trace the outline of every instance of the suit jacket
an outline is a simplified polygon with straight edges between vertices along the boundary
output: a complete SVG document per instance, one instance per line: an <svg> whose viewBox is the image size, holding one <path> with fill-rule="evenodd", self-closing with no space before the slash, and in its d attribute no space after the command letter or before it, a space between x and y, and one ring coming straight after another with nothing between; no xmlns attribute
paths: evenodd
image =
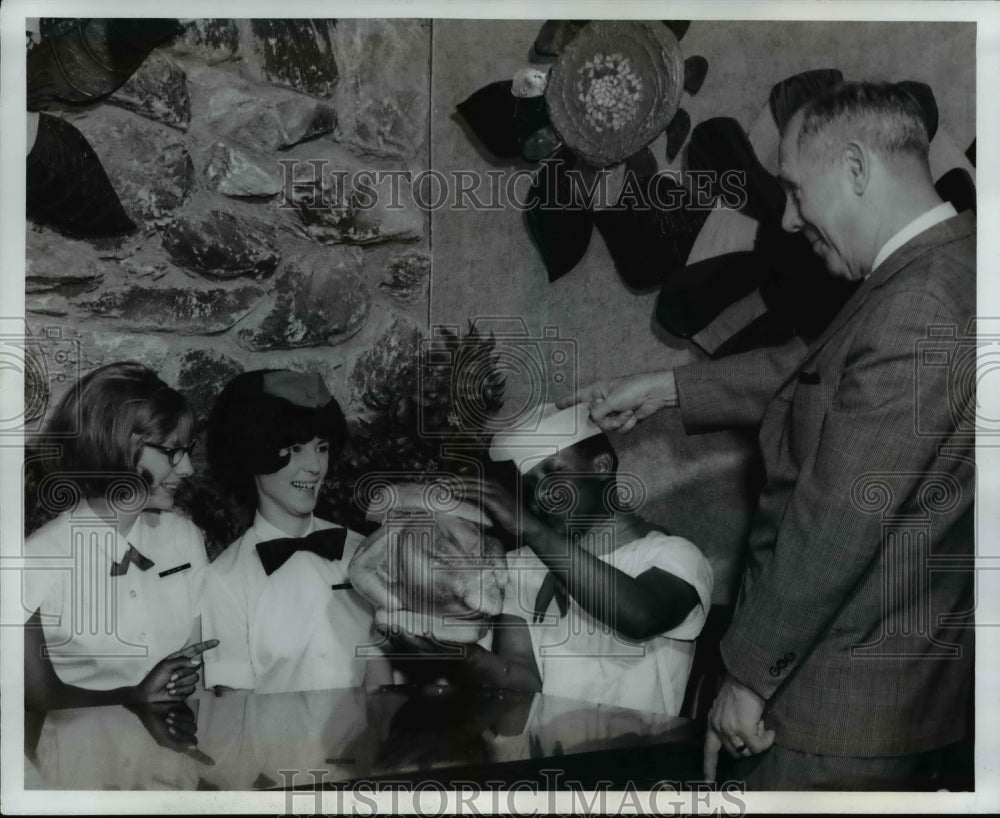
<svg viewBox="0 0 1000 818"><path fill-rule="evenodd" d="M975 311L975 218L967 213L939 223L898 249L864 282L818 340L808 348L793 344L675 370L687 431L760 422L759 443L767 478L749 536L747 563L734 620L721 645L725 666L735 678L766 699L765 722L776 730L776 744L804 752L859 756L892 755L927 750L959 740L964 732L973 668L973 551L975 346L968 336Z"/></svg>

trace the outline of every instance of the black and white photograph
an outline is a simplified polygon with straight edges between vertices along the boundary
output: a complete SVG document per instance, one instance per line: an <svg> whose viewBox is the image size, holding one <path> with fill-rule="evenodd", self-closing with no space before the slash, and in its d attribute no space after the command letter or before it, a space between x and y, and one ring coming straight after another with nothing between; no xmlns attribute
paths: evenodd
<svg viewBox="0 0 1000 818"><path fill-rule="evenodd" d="M1000 13L988 3L453 3L7 1L2 8L0 255L0 545L2 549L2 804L5 813L509 814L514 813L993 812L1000 742L990 731L998 684L995 512L1000 287L996 283L996 214L998 113L991 85L1000 65Z"/></svg>

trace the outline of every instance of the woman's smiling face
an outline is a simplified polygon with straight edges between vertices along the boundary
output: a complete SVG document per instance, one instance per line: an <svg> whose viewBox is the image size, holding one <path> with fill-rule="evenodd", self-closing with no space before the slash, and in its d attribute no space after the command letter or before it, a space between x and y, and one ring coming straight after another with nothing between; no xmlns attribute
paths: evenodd
<svg viewBox="0 0 1000 818"><path fill-rule="evenodd" d="M151 445L144 445L137 466L140 473L147 481L149 493L143 509L160 510L169 510L173 508L175 494L182 481L193 474L194 470L188 452L184 452L176 464L171 465L171 458L164 451ZM164 442L155 441L157 446L167 449L179 449L188 446L188 440L181 440L179 432L175 430Z"/></svg>
<svg viewBox="0 0 1000 818"><path fill-rule="evenodd" d="M319 488L327 473L329 457L329 442L325 439L316 437L307 443L290 445L281 450L282 457L287 453L289 460L285 466L271 474L255 476L258 496L258 507L263 517L281 529L281 520L308 518L313 512L318 498Z"/></svg>

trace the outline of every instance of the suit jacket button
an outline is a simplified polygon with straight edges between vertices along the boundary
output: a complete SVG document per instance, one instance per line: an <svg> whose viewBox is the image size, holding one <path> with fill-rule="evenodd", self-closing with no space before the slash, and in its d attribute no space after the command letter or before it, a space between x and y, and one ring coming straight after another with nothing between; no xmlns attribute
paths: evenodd
<svg viewBox="0 0 1000 818"><path fill-rule="evenodd" d="M770 675L774 677L776 677L780 675L780 671L776 666L772 666L769 670Z"/></svg>
<svg viewBox="0 0 1000 818"><path fill-rule="evenodd" d="M784 658L789 662L794 662L796 657L795 653L793 652L789 652L785 654Z"/></svg>
<svg viewBox="0 0 1000 818"><path fill-rule="evenodd" d="M784 658L777 660L776 664L779 669L783 670L787 668L788 663Z"/></svg>

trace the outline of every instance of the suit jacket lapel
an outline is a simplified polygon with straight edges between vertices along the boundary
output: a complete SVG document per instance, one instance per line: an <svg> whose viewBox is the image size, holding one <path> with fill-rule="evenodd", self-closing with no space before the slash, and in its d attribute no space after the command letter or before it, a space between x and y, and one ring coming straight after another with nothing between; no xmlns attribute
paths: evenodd
<svg viewBox="0 0 1000 818"><path fill-rule="evenodd" d="M887 283L891 278L925 252L956 239L975 233L975 217L970 211L937 224L917 236L890 255L875 272L864 281L834 318L820 337L811 345L805 357L784 381L778 391L783 390L815 358L825 345L854 315L862 306L871 292Z"/></svg>

